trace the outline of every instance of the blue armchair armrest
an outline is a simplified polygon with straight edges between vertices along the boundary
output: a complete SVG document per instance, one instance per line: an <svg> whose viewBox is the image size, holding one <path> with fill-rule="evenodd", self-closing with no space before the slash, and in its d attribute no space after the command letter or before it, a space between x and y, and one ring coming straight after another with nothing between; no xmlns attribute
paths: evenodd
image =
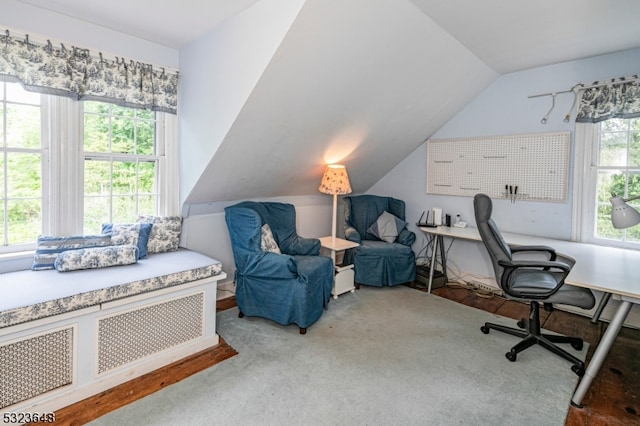
<svg viewBox="0 0 640 426"><path fill-rule="evenodd" d="M357 242L355 243L361 244L362 240L361 236L357 230L353 227L349 226L345 226L345 238L350 241Z"/></svg>
<svg viewBox="0 0 640 426"><path fill-rule="evenodd" d="M292 256L284 254L279 254L268 252L261 252L247 257L243 273L246 276L254 276L267 277L275 279L289 279L298 275L297 263L296 259Z"/></svg>
<svg viewBox="0 0 640 426"><path fill-rule="evenodd" d="M308 256L314 256L319 255L321 246L320 240L315 238L311 238L297 237L291 243L287 249L287 254L291 255Z"/></svg>
<svg viewBox="0 0 640 426"><path fill-rule="evenodd" d="M416 238L416 237L415 233L405 228L400 233L397 238L397 242L404 245L409 246L410 246L415 242Z"/></svg>

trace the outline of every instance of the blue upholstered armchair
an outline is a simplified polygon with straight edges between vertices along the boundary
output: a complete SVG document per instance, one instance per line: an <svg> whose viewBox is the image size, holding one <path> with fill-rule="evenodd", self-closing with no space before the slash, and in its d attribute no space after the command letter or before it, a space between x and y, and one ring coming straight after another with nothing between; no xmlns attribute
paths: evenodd
<svg viewBox="0 0 640 426"><path fill-rule="evenodd" d="M330 257L319 256L320 244L319 239L303 238L296 234L296 215L294 205L271 202L255 202L247 201L225 208L225 217L230 237L235 263L236 302L240 311L240 316L256 316L270 319L282 325L296 324L300 329L300 334L306 334L306 328L319 319L327 305L330 297L333 280L333 266Z"/></svg>
<svg viewBox="0 0 640 426"><path fill-rule="evenodd" d="M357 248L348 250L345 254L344 264L354 264L355 280L357 285L362 284L381 287L390 286L411 282L415 280L415 256L410 245L415 241L416 235L405 227L405 202L389 197L370 195L344 196L344 215L345 219L344 228L346 239L361 244Z"/></svg>

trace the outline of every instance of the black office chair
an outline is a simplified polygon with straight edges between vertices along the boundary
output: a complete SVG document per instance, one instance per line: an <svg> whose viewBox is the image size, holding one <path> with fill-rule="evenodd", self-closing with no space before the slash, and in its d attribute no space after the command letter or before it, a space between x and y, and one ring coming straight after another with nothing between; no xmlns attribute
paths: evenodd
<svg viewBox="0 0 640 426"><path fill-rule="evenodd" d="M581 338L541 333L539 306L541 302L549 311L554 303L576 306L585 309L591 309L596 302L591 290L564 284L564 280L575 263L573 259L557 254L553 248L545 246L508 246L491 216L492 212L492 201L486 194L477 194L474 198L474 208L477 227L483 242L490 255L497 281L508 299L530 302L529 319L523 319L517 323L519 329L491 323L485 323L480 330L487 335L491 329L524 338L506 354L507 359L515 363L518 353L534 345L538 344L573 363L572 371L581 377L584 373L584 363L574 356L556 345L556 343L569 343L575 350L582 350L583 342ZM514 253L538 253L533 257L524 258L520 255L512 256ZM541 253L546 259L542 259Z"/></svg>

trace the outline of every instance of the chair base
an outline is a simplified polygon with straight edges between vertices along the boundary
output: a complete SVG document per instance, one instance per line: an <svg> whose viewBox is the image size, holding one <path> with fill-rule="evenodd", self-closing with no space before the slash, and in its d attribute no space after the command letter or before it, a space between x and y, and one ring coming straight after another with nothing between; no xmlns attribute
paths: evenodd
<svg viewBox="0 0 640 426"><path fill-rule="evenodd" d="M299 327L299 332L301 335L305 335L307 330L307 328L305 327ZM243 312L239 311L238 316L239 318L243 318L245 316Z"/></svg>
<svg viewBox="0 0 640 426"><path fill-rule="evenodd" d="M523 338L519 343L512 347L510 351L505 354L506 358L513 362L516 362L517 354L534 345L538 344L546 349L567 360L573 363L571 368L573 372L579 376L583 375L585 370L583 361L556 345L568 343L576 350L582 350L584 341L580 338L553 334L541 333L539 317L539 302L530 302L530 319L524 319L518 322L519 329L506 326L487 322L481 327L481 331L485 334L489 333L491 329L515 336Z"/></svg>

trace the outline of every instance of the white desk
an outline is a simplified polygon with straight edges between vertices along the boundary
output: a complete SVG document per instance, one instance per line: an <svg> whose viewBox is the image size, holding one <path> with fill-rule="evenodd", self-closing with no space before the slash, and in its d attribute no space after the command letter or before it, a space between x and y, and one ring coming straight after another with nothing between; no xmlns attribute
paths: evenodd
<svg viewBox="0 0 640 426"><path fill-rule="evenodd" d="M577 261L565 281L567 284L619 295L621 302L599 343L581 381L572 398L572 405L580 407L582 400L595 376L599 370L613 342L624 322L633 304L640 304L640 251L601 246L589 244L508 233L503 233L503 238L511 245L546 245L554 248L557 252L571 257ZM440 226L436 228L420 227L421 231L431 235L477 241L482 241L476 228L460 228ZM433 254L437 249L437 239L435 239ZM431 261L431 277L435 261ZM431 288L431 278L429 279L429 292Z"/></svg>

